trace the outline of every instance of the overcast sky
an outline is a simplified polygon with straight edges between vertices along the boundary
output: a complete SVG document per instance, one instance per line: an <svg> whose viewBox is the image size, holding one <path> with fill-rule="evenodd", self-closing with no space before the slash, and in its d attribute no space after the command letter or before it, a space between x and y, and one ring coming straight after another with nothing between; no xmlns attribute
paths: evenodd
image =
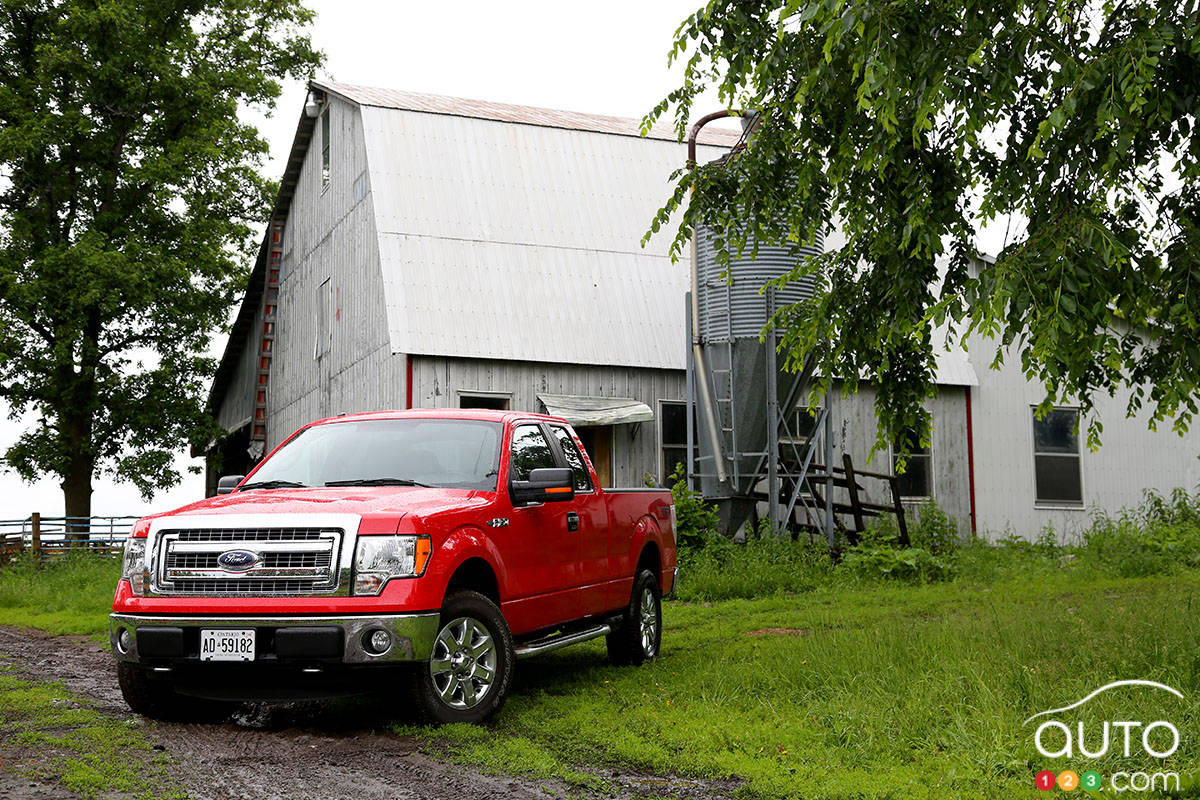
<svg viewBox="0 0 1200 800"><path fill-rule="evenodd" d="M315 44L327 55L323 76L342 82L561 109L640 118L675 86L665 58L678 23L701 4L696 0L609 0L602 4L519 0L505 3L464 0L448 5L406 0L308 0L318 15L312 32ZM137 515L172 508L203 496L202 478L188 475L182 484L145 503L132 487L96 478L92 512L97 515ZM24 518L34 510L48 516L63 514L62 494L55 479L45 479L28 486L10 473L0 475L0 519ZM273 119L255 118L271 147L267 175L280 178L306 92L300 83L286 87ZM11 444L26 425L0 420L0 450ZM202 464L180 454L180 464Z"/></svg>

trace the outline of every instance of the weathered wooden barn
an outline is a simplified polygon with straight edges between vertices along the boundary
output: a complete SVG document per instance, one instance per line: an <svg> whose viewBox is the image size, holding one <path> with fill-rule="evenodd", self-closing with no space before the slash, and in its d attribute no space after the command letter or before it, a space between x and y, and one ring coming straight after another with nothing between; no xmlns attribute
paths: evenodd
<svg viewBox="0 0 1200 800"><path fill-rule="evenodd" d="M212 413L230 434L207 452L209 492L220 474L240 474L305 422L346 412L413 407L481 407L549 411L575 423L605 484L628 485L662 478L686 458L685 365L689 335L684 324L689 265L669 261L667 232L640 244L649 222L670 193L670 174L684 164L686 150L667 129L640 136L637 121L313 81L262 247L211 390ZM1104 406L1105 447L1089 453L1072 431L1074 410L1063 409L1041 423L1031 413L1042 394L1008 361L1001 370L976 369L962 351L941 354L931 447L915 456L902 483L910 500L933 497L967 529L1033 535L1047 522L1066 530L1087 520L1089 510L1137 503L1145 488L1196 487L1200 480L1198 439L1148 431L1143 420L1125 421L1119 396ZM835 448L865 465L874 438L873 397L831 399ZM701 158L715 159L737 140L735 132L712 130L701 141ZM992 356L986 342L972 342L986 360ZM888 455L875 455L874 465L889 470Z"/></svg>

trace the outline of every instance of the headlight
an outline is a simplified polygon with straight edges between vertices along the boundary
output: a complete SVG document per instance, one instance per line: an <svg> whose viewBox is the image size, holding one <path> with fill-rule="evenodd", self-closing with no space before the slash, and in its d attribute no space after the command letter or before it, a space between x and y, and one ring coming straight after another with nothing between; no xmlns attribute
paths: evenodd
<svg viewBox="0 0 1200 800"><path fill-rule="evenodd" d="M431 540L425 536L399 535L370 535L359 537L356 547L354 570L354 595L378 595L390 578L408 578L420 576L423 572L431 554Z"/></svg>
<svg viewBox="0 0 1200 800"><path fill-rule="evenodd" d="M123 557L122 578L130 582L134 594L142 596L145 592L146 568L145 554L146 538L135 538L131 536L125 542Z"/></svg>

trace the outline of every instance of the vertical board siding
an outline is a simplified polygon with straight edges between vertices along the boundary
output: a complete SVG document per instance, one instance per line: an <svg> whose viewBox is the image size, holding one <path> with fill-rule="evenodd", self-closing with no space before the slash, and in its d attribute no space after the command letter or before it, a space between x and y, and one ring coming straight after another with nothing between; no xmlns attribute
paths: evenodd
<svg viewBox="0 0 1200 800"><path fill-rule="evenodd" d="M926 406L931 414L933 431L930 446L932 458L932 499L955 520L960 534L967 537L970 533L969 469L967 450L965 390L961 387L943 387ZM876 390L872 387L862 387L856 396L840 397L841 386L835 386L831 405L833 416L835 463L839 465L842 453L850 453L856 468L882 473L892 473L891 449L871 453L876 440L877 424L875 413ZM871 501L887 503L891 501L881 481L864 478L863 485ZM915 508L921 500L905 501L906 508ZM978 462L979 452L976 444L976 458Z"/></svg>
<svg viewBox="0 0 1200 800"><path fill-rule="evenodd" d="M322 191L320 126L306 155L285 229L283 247L287 268L281 278L275 360L269 385L268 447L275 446L302 424L338 413L396 407L404 395L403 357L398 362L391 354L374 216L371 180L359 109L333 96L330 107L332 140L330 185ZM314 358L318 326L318 288L328 278L331 294L329 350L320 359Z"/></svg>
<svg viewBox="0 0 1200 800"><path fill-rule="evenodd" d="M258 333L262 331L263 321L263 310L260 306L255 315L251 332L238 358L238 367L227 389L222 402L216 410L216 419L219 425L227 431L235 430L250 421L254 412L254 394L257 375L257 365L259 349L261 344Z"/></svg>
<svg viewBox="0 0 1200 800"><path fill-rule="evenodd" d="M430 408L458 407L459 393L482 392L510 393L512 410L545 413L537 396L541 393L632 398L649 406L658 417L658 400L682 400L685 396L685 376L682 371L581 365L566 365L526 362L413 356L414 406ZM619 486L642 486L647 473L660 480L658 419L637 426L623 425L613 426L613 483Z"/></svg>

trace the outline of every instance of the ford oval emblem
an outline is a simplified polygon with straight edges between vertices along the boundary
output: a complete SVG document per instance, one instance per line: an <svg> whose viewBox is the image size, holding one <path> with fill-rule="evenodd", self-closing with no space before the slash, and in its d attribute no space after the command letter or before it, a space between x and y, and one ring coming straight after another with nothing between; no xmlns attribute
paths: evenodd
<svg viewBox="0 0 1200 800"><path fill-rule="evenodd" d="M242 549L236 549L223 552L217 558L218 565L227 572L241 572L248 571L261 562L261 556L253 551Z"/></svg>

